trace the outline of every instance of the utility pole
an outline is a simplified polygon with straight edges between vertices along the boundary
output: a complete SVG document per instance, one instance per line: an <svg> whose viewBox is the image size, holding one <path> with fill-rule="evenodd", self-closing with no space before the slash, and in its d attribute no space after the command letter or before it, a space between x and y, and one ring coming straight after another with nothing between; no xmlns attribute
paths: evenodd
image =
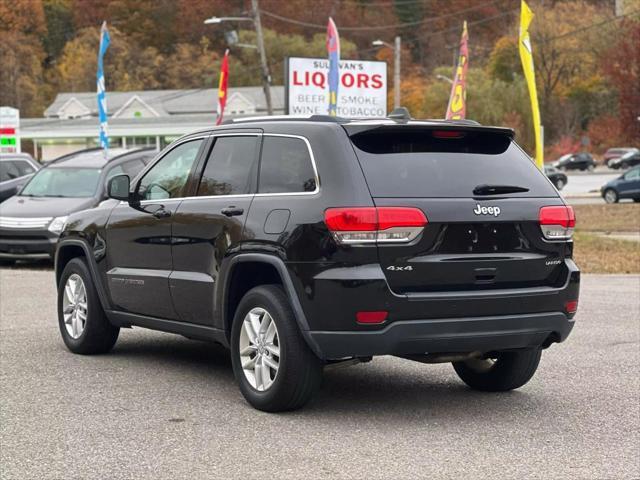
<svg viewBox="0 0 640 480"><path fill-rule="evenodd" d="M401 75L400 71L401 55L401 36L396 36L394 46L394 108L400 108Z"/></svg>
<svg viewBox="0 0 640 480"><path fill-rule="evenodd" d="M374 40L372 43L373 46L380 47L385 46L393 50L394 54L394 108L400 108L401 92L401 37L396 35L395 40L393 45L380 39Z"/></svg>
<svg viewBox="0 0 640 480"><path fill-rule="evenodd" d="M267 60L264 42L264 38L261 23L258 0L252 0L252 14L257 37L257 43L260 57L263 82L263 87L268 115L273 115L273 111L270 87L270 75Z"/></svg>

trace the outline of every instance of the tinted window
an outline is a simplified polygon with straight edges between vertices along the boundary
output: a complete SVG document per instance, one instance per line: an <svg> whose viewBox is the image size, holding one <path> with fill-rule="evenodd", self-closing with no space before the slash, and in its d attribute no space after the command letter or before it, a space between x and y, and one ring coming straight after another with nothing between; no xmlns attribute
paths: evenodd
<svg viewBox="0 0 640 480"><path fill-rule="evenodd" d="M354 135L352 140L372 194L379 197L473 197L474 187L481 185L508 185L529 188L527 192L511 195L530 197L554 197L558 194L542 173L522 150L505 135L485 131L465 133L457 138L441 136L428 129L378 129Z"/></svg>
<svg viewBox="0 0 640 480"><path fill-rule="evenodd" d="M35 172L35 168L29 163L27 161L19 160L15 160L14 163L19 172L20 176L25 176L31 174Z"/></svg>
<svg viewBox="0 0 640 480"><path fill-rule="evenodd" d="M135 177L144 167L145 165L142 160L138 159L128 161L120 165L123 171L131 178Z"/></svg>
<svg viewBox="0 0 640 480"><path fill-rule="evenodd" d="M258 137L254 136L240 136L236 137L221 137L217 138L206 163L198 190L198 196L204 196L242 194L251 193L254 175L252 175L257 155Z"/></svg>
<svg viewBox="0 0 640 480"><path fill-rule="evenodd" d="M624 179L627 180L636 180L640 179L640 170L632 170L625 174Z"/></svg>
<svg viewBox="0 0 640 480"><path fill-rule="evenodd" d="M144 175L139 184L138 191L140 198L144 200L153 199L161 199L174 198L183 196L183 191L188 179L190 172L202 143L201 139L186 142L176 147L169 152Z"/></svg>
<svg viewBox="0 0 640 480"><path fill-rule="evenodd" d="M92 168L51 167L40 170L32 177L30 181L21 192L23 196L46 197L92 197L96 192L98 181L100 176L101 170Z"/></svg>
<svg viewBox="0 0 640 480"><path fill-rule="evenodd" d="M264 136L263 143L260 168L259 187L259 193L285 193L314 191L317 187L312 162L307 144L301 139L297 138Z"/></svg>
<svg viewBox="0 0 640 480"><path fill-rule="evenodd" d="M19 170L13 161L2 161L0 164L0 181L6 181L21 177Z"/></svg>

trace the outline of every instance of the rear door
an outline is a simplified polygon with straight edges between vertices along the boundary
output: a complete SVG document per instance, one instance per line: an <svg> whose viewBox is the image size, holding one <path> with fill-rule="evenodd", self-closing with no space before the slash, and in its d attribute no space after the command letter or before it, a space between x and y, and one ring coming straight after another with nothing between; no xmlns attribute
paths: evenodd
<svg viewBox="0 0 640 480"><path fill-rule="evenodd" d="M216 136L195 187L195 194L183 200L177 209L173 218L172 252L173 260L173 271L170 277L170 285L173 301L180 320L187 322L211 325L215 306L214 291L223 259L240 248L244 226L255 191L257 179L257 160L260 144L260 134L256 133L226 134Z"/></svg>
<svg viewBox="0 0 640 480"><path fill-rule="evenodd" d="M417 207L426 215L428 223L421 235L408 243L378 244L379 258L390 286L396 293L500 289L555 285L563 277L566 242L546 241L542 234L539 221L540 209L545 206L565 205L549 181L511 139L509 131L472 129L464 130L401 126L387 126L352 133L351 137L376 207Z"/></svg>

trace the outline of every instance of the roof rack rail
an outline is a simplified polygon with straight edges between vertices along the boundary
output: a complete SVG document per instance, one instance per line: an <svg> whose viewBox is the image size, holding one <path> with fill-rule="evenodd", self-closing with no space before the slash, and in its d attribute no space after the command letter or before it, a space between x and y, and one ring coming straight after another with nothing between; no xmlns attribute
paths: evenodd
<svg viewBox="0 0 640 480"><path fill-rule="evenodd" d="M350 120L346 118L326 115L319 115L316 114L312 115L301 116L287 115L260 116L250 117L234 118L223 121L221 125L229 125L243 123L262 122L285 121L305 121L320 122L343 123L348 123Z"/></svg>
<svg viewBox="0 0 640 480"><path fill-rule="evenodd" d="M100 150L103 149L100 147L93 147L89 148L83 149L77 151L71 152L63 155L45 163L45 165L48 165L56 163L67 160L76 156L79 154L89 152Z"/></svg>
<svg viewBox="0 0 640 480"><path fill-rule="evenodd" d="M158 151L155 146L150 146L152 147L143 147L126 151L117 155L116 155L111 158L107 159L107 163L109 163L127 156L147 151Z"/></svg>

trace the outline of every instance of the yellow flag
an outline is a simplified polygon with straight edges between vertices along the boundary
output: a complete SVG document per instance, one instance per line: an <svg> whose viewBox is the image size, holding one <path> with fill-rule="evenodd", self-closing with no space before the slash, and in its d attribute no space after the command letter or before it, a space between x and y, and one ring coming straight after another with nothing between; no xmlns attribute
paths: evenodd
<svg viewBox="0 0 640 480"><path fill-rule="evenodd" d="M519 37L519 52L522 65L530 96L535 138L535 160L538 167L542 170L544 161L540 115L536 86L532 50L528 28L534 16L527 3L523 0L521 2L521 13Z"/></svg>

